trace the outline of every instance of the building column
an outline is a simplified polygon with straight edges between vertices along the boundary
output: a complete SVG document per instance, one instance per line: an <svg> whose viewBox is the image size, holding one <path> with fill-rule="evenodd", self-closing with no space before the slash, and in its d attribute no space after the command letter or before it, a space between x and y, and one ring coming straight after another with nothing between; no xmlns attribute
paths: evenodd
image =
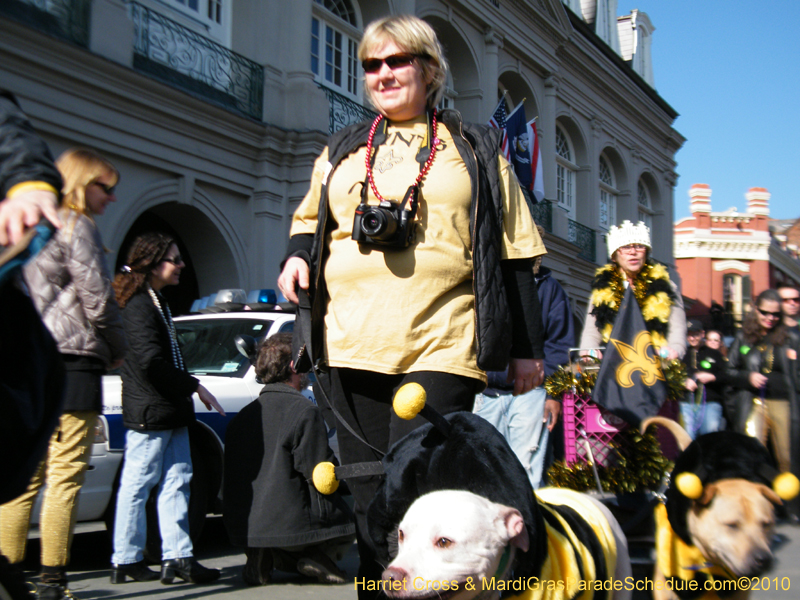
<svg viewBox="0 0 800 600"><path fill-rule="evenodd" d="M126 3L121 0L93 0L91 9L89 46L91 51L129 68L133 66L134 30L134 24L129 15Z"/></svg>
<svg viewBox="0 0 800 600"><path fill-rule="evenodd" d="M553 234L562 239L568 239L568 214L557 206L557 188L555 153L556 121L556 107L559 82L557 75L551 73L544 81L545 92L544 105L542 111L542 117L537 121L542 127L537 127L540 138L540 148L542 152L543 171L545 188L545 198L552 202L552 212Z"/></svg>
<svg viewBox="0 0 800 600"><path fill-rule="evenodd" d="M484 49L483 74L481 87L488 92L481 101L479 109L479 114L483 114L490 115L498 102L497 95L499 72L499 50L502 48L503 38L497 31L490 27L484 31L484 39L485 45Z"/></svg>

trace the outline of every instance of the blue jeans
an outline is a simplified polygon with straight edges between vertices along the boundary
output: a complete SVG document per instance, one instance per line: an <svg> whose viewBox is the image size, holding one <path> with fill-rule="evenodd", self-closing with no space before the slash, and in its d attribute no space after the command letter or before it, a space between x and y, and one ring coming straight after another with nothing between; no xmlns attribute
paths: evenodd
<svg viewBox="0 0 800 600"><path fill-rule="evenodd" d="M188 507L192 468L188 428L183 427L178 429L158 431L127 431L124 461L117 501L114 532L114 552L111 559L114 564L131 564L142 560L147 531L145 506L152 488L158 484L157 510L162 543L162 560L193 557L193 548L189 533Z"/></svg>
<svg viewBox="0 0 800 600"><path fill-rule="evenodd" d="M549 431L543 421L544 410L546 398L546 389L540 387L515 397L510 393L497 396L477 394L473 412L491 423L504 437L524 467L534 489L542 486L542 476L548 451Z"/></svg>
<svg viewBox="0 0 800 600"><path fill-rule="evenodd" d="M693 401L680 402L680 414L684 429L687 431L692 439L699 435L719 431L722 424L722 405L717 402L709 402L697 403Z"/></svg>

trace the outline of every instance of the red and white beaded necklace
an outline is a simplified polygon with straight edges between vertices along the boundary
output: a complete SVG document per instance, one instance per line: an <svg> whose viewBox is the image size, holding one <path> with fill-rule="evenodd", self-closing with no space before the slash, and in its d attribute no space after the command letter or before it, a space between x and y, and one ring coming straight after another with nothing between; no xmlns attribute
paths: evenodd
<svg viewBox="0 0 800 600"><path fill-rule="evenodd" d="M437 135L438 128L437 115L436 109L433 109L431 119L431 124L429 132L430 148L430 153L414 183L410 186L409 191L414 189L418 190L423 179L429 171L433 163L439 142ZM379 114L374 121L372 125L368 136L365 162L367 173L367 179L374 194L380 202L386 200L379 192L375 183L373 175L373 140L379 124L385 117ZM406 196L411 198L411 210L415 209L417 193L407 193Z"/></svg>

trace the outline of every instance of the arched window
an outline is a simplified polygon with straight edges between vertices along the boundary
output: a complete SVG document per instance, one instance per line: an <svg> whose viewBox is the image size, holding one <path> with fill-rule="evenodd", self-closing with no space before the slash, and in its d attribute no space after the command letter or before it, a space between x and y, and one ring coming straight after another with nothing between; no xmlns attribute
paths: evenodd
<svg viewBox="0 0 800 600"><path fill-rule="evenodd" d="M571 215L575 213L575 202L574 200L576 172L578 167L573 161L575 156L570 139L567 134L560 126L556 125L556 134L555 138L557 171L557 203Z"/></svg>
<svg viewBox="0 0 800 600"><path fill-rule="evenodd" d="M357 28L357 22L355 12L350 2L346 0L314 0L311 28L311 69L320 83L352 98L357 98L359 94L358 80L360 71L357 59L357 50L360 33Z"/></svg>
<svg viewBox="0 0 800 600"><path fill-rule="evenodd" d="M647 187L642 180L640 180L637 187L638 213L638 220L643 222L652 229L652 206L650 193Z"/></svg>
<svg viewBox="0 0 800 600"><path fill-rule="evenodd" d="M613 171L605 157L601 155L599 162L600 211L599 218L599 226L606 230L612 225L616 224L616 211L618 191L616 187L616 180Z"/></svg>

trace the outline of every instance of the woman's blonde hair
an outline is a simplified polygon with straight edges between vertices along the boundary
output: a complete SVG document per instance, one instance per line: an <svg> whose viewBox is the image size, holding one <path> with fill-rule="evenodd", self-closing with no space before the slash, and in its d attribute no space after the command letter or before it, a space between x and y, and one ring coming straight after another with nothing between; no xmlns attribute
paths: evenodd
<svg viewBox="0 0 800 600"><path fill-rule="evenodd" d="M63 200L62 205L68 209L92 218L92 214L86 205L85 192L87 186L106 174L111 174L113 178L112 186L116 185L119 180L119 172L111 162L92 149L81 147L74 147L62 153L56 161L56 165L63 178Z"/></svg>
<svg viewBox="0 0 800 600"><path fill-rule="evenodd" d="M430 109L438 105L442 98L447 77L448 65L442 48L432 27L425 21L413 15L398 15L385 17L372 22L367 26L358 48L358 60L363 61L380 44L389 40L405 51L418 56L424 80L428 81L426 97L426 108ZM369 89L365 85L365 91L368 98L372 101Z"/></svg>

